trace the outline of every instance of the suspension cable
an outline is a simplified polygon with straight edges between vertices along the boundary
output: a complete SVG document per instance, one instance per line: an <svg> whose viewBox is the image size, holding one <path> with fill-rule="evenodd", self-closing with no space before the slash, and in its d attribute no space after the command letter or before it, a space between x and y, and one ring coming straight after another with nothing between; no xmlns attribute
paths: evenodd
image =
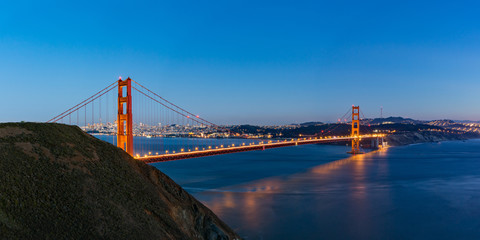
<svg viewBox="0 0 480 240"><path fill-rule="evenodd" d="M242 135L231 130L221 126L217 125L206 120L200 117L199 116L185 110L185 109L181 108L174 104L166 100L160 96L139 84L133 80L131 81L133 81L146 90L151 93L165 101L180 110L178 110L174 109L174 108L167 105L149 95L134 86L131 87L156 102L162 105L171 110L184 117L189 118L196 122L200 124L207 123L217 129L221 129L230 133L231 134L232 133L237 134L241 136ZM184 114L185 113L190 114L188 115ZM179 111L183 111L184 113L183 113ZM192 115L191 119L190 116L191 115Z"/></svg>
<svg viewBox="0 0 480 240"><path fill-rule="evenodd" d="M87 103L85 99L82 103L78 104L74 107L60 115L48 121L49 122L57 122L67 116L78 110L83 107L95 100L117 87L118 86L113 86L105 92L93 98L92 100L92 98L93 96L87 99L91 99ZM96 95L99 93L95 94Z"/></svg>
<svg viewBox="0 0 480 240"><path fill-rule="evenodd" d="M51 119L46 122L56 122L60 120L61 119L56 119L58 118L75 108L80 105L94 97L112 86L112 85L117 84L118 84L118 81L116 81L114 82L105 88L96 93L90 97L86 99L78 104L67 110ZM107 92L111 90L110 88ZM64 115L62 118L65 117ZM68 113L69 114L72 112Z"/></svg>

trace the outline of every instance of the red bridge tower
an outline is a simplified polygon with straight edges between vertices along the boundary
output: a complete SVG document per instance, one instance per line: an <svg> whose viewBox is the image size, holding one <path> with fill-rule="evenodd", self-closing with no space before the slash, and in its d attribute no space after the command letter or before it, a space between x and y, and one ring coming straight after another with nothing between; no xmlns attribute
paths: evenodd
<svg viewBox="0 0 480 240"><path fill-rule="evenodd" d="M129 154L133 156L133 143L132 108L132 101L131 80L132 79L128 78L122 81L121 78L118 81L118 103L117 126L117 147L118 147L124 150ZM126 96L123 96L123 88L126 87Z"/></svg>
<svg viewBox="0 0 480 240"><path fill-rule="evenodd" d="M355 154L359 154L363 153L360 149L360 113L359 106L352 106L352 125L351 136L353 137L352 142L352 150L348 153Z"/></svg>

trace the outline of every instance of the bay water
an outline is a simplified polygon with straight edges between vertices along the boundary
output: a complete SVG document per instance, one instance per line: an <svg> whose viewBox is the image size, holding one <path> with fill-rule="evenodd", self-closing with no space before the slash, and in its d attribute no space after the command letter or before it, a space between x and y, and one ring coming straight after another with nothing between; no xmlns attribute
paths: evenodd
<svg viewBox="0 0 480 240"><path fill-rule="evenodd" d="M152 164L170 177L208 207L245 239L480 239L480 140L470 140L420 144L390 148L355 156L347 155L347 146L329 145L307 145L199 158Z"/></svg>

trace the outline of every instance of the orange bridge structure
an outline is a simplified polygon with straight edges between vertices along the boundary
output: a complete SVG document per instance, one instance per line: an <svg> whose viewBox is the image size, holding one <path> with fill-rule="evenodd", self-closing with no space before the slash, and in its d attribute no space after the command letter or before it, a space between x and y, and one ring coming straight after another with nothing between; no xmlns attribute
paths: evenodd
<svg viewBox="0 0 480 240"><path fill-rule="evenodd" d="M383 140L384 134L360 134L360 106L352 106L351 113L351 134L347 136L316 136L277 140L270 139L266 140L234 132L227 128L213 123L174 104L130 78L124 80L120 78L102 90L52 119L46 122L56 122L75 125L92 134L97 134L105 138L113 137L111 142L137 159L149 163L160 162L217 155L241 152L302 145L338 142L351 142L351 154L362 154L360 142L365 139L371 139L374 146L383 148ZM221 144L217 139L246 139L248 142ZM181 139L176 146L169 148L166 138ZM208 142L209 139L216 140L217 146ZM114 102L118 103L116 107L110 107ZM146 139L153 138L153 144ZM195 139L202 140L195 143ZM139 138L134 140L134 136ZM139 141L139 144L133 142ZM115 115L116 117L108 118Z"/></svg>

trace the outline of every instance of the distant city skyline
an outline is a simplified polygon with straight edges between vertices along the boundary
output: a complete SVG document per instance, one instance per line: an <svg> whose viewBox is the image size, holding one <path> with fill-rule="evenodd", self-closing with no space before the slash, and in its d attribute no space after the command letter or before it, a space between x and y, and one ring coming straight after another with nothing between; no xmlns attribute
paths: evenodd
<svg viewBox="0 0 480 240"><path fill-rule="evenodd" d="M333 122L354 104L360 106L366 118L380 117L380 108L383 107L383 117L398 116L422 120L450 119L480 121L480 44L480 18L477 13L480 3L473 1L450 2L416 1L403 1L395 4L382 1L359 2L355 1L332 2L324 1L246 1L236 2L214 1L207 3L192 1L142 1L133 3L85 1L78 3L59 1L15 1L1 4L0 12L0 65L2 96L0 122L13 121L45 121L78 103L122 76L134 79L171 101L217 124L245 124L268 125L299 123L312 121Z"/></svg>

